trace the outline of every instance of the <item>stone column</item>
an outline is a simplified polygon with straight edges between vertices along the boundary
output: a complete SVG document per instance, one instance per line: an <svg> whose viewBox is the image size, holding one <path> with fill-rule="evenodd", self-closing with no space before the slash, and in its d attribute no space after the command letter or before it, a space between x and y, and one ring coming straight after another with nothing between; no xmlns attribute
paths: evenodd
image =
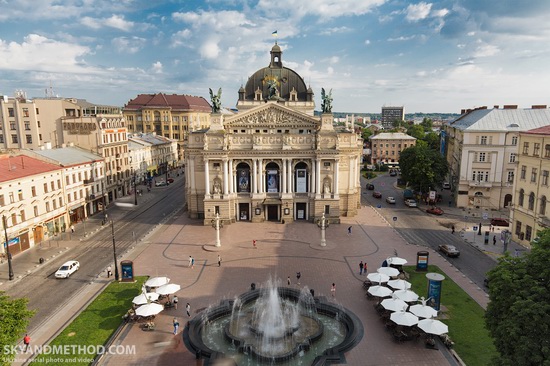
<svg viewBox="0 0 550 366"><path fill-rule="evenodd" d="M294 193L293 184L294 178L293 180L294 175L293 174L292 163L292 159L288 159L287 177L288 181L287 185L288 189L287 192L290 193Z"/></svg>
<svg viewBox="0 0 550 366"><path fill-rule="evenodd" d="M189 177L185 177L189 178L190 190L192 194L196 194L196 187L195 162L195 158L193 157L188 159L189 166L188 164L189 170Z"/></svg>
<svg viewBox="0 0 550 366"><path fill-rule="evenodd" d="M315 159L312 159L310 166L309 182L309 193L315 193L315 182L316 172L315 174L316 164Z"/></svg>
<svg viewBox="0 0 550 366"><path fill-rule="evenodd" d="M258 159L258 164L259 178L259 182L258 193L265 193L265 173L263 167L263 159L259 158L261 159Z"/></svg>
<svg viewBox="0 0 550 366"><path fill-rule="evenodd" d="M207 159L204 160L205 178L205 196L210 197L211 192L210 191L209 171L209 160Z"/></svg>
<svg viewBox="0 0 550 366"><path fill-rule="evenodd" d="M315 193L318 194L320 193L320 185L321 167L321 159L317 159L316 162L316 167L315 186Z"/></svg>
<svg viewBox="0 0 550 366"><path fill-rule="evenodd" d="M230 194L234 193L235 189L234 190L235 179L235 175L236 177L233 167L233 159L230 159L229 162L229 194Z"/></svg>
<svg viewBox="0 0 550 366"><path fill-rule="evenodd" d="M339 173L338 168L339 170L339 160L337 159L335 159L334 168L334 194L335 196L339 194L339 182L338 184Z"/></svg>
<svg viewBox="0 0 550 366"><path fill-rule="evenodd" d="M286 194L287 192L287 166L288 161L287 159L283 159L282 162L282 172L281 179L282 183L281 188L282 188L281 192L282 194Z"/></svg>
<svg viewBox="0 0 550 366"><path fill-rule="evenodd" d="M253 170L253 175L252 179L253 187L251 190L252 193L258 193L258 176L257 171L258 173L257 164L258 163L256 159L254 159L252 160Z"/></svg>
<svg viewBox="0 0 550 366"><path fill-rule="evenodd" d="M354 167L355 158L350 156L349 161L349 168L348 183L347 192L351 192L355 191L355 165Z"/></svg>
<svg viewBox="0 0 550 366"><path fill-rule="evenodd" d="M225 160L224 158L223 163L224 182L223 191L224 195L227 195L229 192L229 180L230 178L228 172L228 164L229 162L226 158Z"/></svg>

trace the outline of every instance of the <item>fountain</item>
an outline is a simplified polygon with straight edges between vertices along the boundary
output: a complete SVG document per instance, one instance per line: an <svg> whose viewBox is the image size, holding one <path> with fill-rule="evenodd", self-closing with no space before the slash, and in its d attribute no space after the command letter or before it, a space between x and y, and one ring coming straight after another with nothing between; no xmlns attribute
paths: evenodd
<svg viewBox="0 0 550 366"><path fill-rule="evenodd" d="M285 365L325 365L345 362L344 353L355 346L363 337L363 328L361 322L354 314L340 306L329 302L323 297L314 298L311 292L307 287L300 289L277 287L274 280L269 279L263 288L252 289L233 300L222 300L219 305L210 307L191 320L183 333L185 343L198 357L204 358L206 366L213 360L232 359L235 364L242 365L274 364Z"/></svg>

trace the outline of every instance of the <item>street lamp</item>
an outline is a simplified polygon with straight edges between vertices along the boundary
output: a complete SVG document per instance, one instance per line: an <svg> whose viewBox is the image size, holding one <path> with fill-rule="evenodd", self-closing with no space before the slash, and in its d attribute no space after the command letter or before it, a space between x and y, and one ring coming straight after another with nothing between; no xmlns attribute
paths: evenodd
<svg viewBox="0 0 550 366"><path fill-rule="evenodd" d="M135 195L135 199L134 204L137 205L138 205L137 198L137 193L136 176L136 172L134 169L133 175L134 191Z"/></svg>
<svg viewBox="0 0 550 366"><path fill-rule="evenodd" d="M330 224L328 220L325 216L325 213L323 213L322 218L317 220L317 226L321 228L321 245L322 247L326 246L326 242L325 233L327 227L328 229L329 224Z"/></svg>
<svg viewBox="0 0 550 366"><path fill-rule="evenodd" d="M223 221L220 219L219 214L220 213L216 213L216 218L211 220L212 226L216 231L216 239L215 246L217 247L221 247L220 236L220 228L223 228Z"/></svg>
<svg viewBox="0 0 550 366"><path fill-rule="evenodd" d="M5 232L6 248L6 254L8 259L8 263L9 279L11 282L14 278L14 274L12 265L11 254L9 250L9 241L7 231L7 227L6 218L4 214L2 217L3 223L3 227Z"/></svg>
<svg viewBox="0 0 550 366"><path fill-rule="evenodd" d="M111 222L112 233L113 247L114 262L115 272L115 280L118 281L119 279L118 265L117 261L116 248L115 240L114 227L114 223L112 219Z"/></svg>

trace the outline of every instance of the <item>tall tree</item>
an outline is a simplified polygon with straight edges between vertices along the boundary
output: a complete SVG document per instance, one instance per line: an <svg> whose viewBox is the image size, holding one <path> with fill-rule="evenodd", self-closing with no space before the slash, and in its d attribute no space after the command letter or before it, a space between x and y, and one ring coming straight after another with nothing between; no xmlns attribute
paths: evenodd
<svg viewBox="0 0 550 366"><path fill-rule="evenodd" d="M425 132L428 132L432 131L433 123L433 122L430 118L424 117L422 122L419 124L424 128Z"/></svg>
<svg viewBox="0 0 550 366"><path fill-rule="evenodd" d="M417 145L403 150L399 159L399 163L401 171L402 179L408 182L408 185L423 192L427 192L429 188L439 186L444 180L448 172L448 165L445 159L437 152L429 148L424 141L418 141Z"/></svg>
<svg viewBox="0 0 550 366"><path fill-rule="evenodd" d="M27 309L28 299L25 298L13 299L7 295L2 291L0 291L0 352L2 353L2 357L0 357L0 365L10 365L16 355L10 352L6 352L6 347L15 346L22 338L28 325L30 319L34 314L35 312Z"/></svg>
<svg viewBox="0 0 550 366"><path fill-rule="evenodd" d="M485 316L487 327L494 340L499 355L494 361L495 365L513 366L550 365L550 265L550 229L542 232L540 240L532 249L530 253L526 253L520 257L512 257L507 254L499 260L498 265L488 273L490 302Z"/></svg>
<svg viewBox="0 0 550 366"><path fill-rule="evenodd" d="M424 139L425 135L424 129L422 126L418 125L412 125L407 128L407 134L418 139Z"/></svg>

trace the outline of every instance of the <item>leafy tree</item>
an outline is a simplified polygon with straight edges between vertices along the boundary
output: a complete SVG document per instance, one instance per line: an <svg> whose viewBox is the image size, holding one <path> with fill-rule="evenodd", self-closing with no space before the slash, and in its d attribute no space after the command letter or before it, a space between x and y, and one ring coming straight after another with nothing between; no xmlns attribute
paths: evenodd
<svg viewBox="0 0 550 366"><path fill-rule="evenodd" d="M550 229L542 232L540 240L533 248L531 252L519 257L512 257L508 254L501 258L497 266L488 273L490 302L485 316L487 328L492 336L499 354L493 361L495 365L511 366L550 365L550 265Z"/></svg>
<svg viewBox="0 0 550 366"><path fill-rule="evenodd" d="M430 118L424 117L422 122L419 124L424 128L425 132L428 132L432 131L433 123L433 122Z"/></svg>
<svg viewBox="0 0 550 366"><path fill-rule="evenodd" d="M9 347L17 345L24 335L30 319L34 314L35 312L27 309L28 299L24 298L14 299L11 298L2 291L0 291L0 352L2 353L2 357L0 357L0 366L10 365L15 356L16 355L5 351L5 346Z"/></svg>
<svg viewBox="0 0 550 366"><path fill-rule="evenodd" d="M373 134L373 132L372 130L367 128L363 128L362 131L362 139L363 137L364 141L368 141L369 137Z"/></svg>
<svg viewBox="0 0 550 366"><path fill-rule="evenodd" d="M437 152L429 148L426 143L422 141L418 141L417 145L403 150L400 156L399 161L402 178L409 183L407 184L415 189L424 192L428 191L429 187L435 187L440 185L444 180L448 172L448 165L444 157Z"/></svg>
<svg viewBox="0 0 550 366"><path fill-rule="evenodd" d="M404 127L406 123L402 120L401 120L396 119L392 121L392 127L395 129L399 129L400 127Z"/></svg>
<svg viewBox="0 0 550 366"><path fill-rule="evenodd" d="M439 151L440 143L440 138L438 134L434 132L429 132L424 136L423 140L426 141L427 145L433 150Z"/></svg>
<svg viewBox="0 0 550 366"><path fill-rule="evenodd" d="M422 126L418 125L412 125L407 128L407 134L420 140L420 139L424 139L425 135L424 129Z"/></svg>

